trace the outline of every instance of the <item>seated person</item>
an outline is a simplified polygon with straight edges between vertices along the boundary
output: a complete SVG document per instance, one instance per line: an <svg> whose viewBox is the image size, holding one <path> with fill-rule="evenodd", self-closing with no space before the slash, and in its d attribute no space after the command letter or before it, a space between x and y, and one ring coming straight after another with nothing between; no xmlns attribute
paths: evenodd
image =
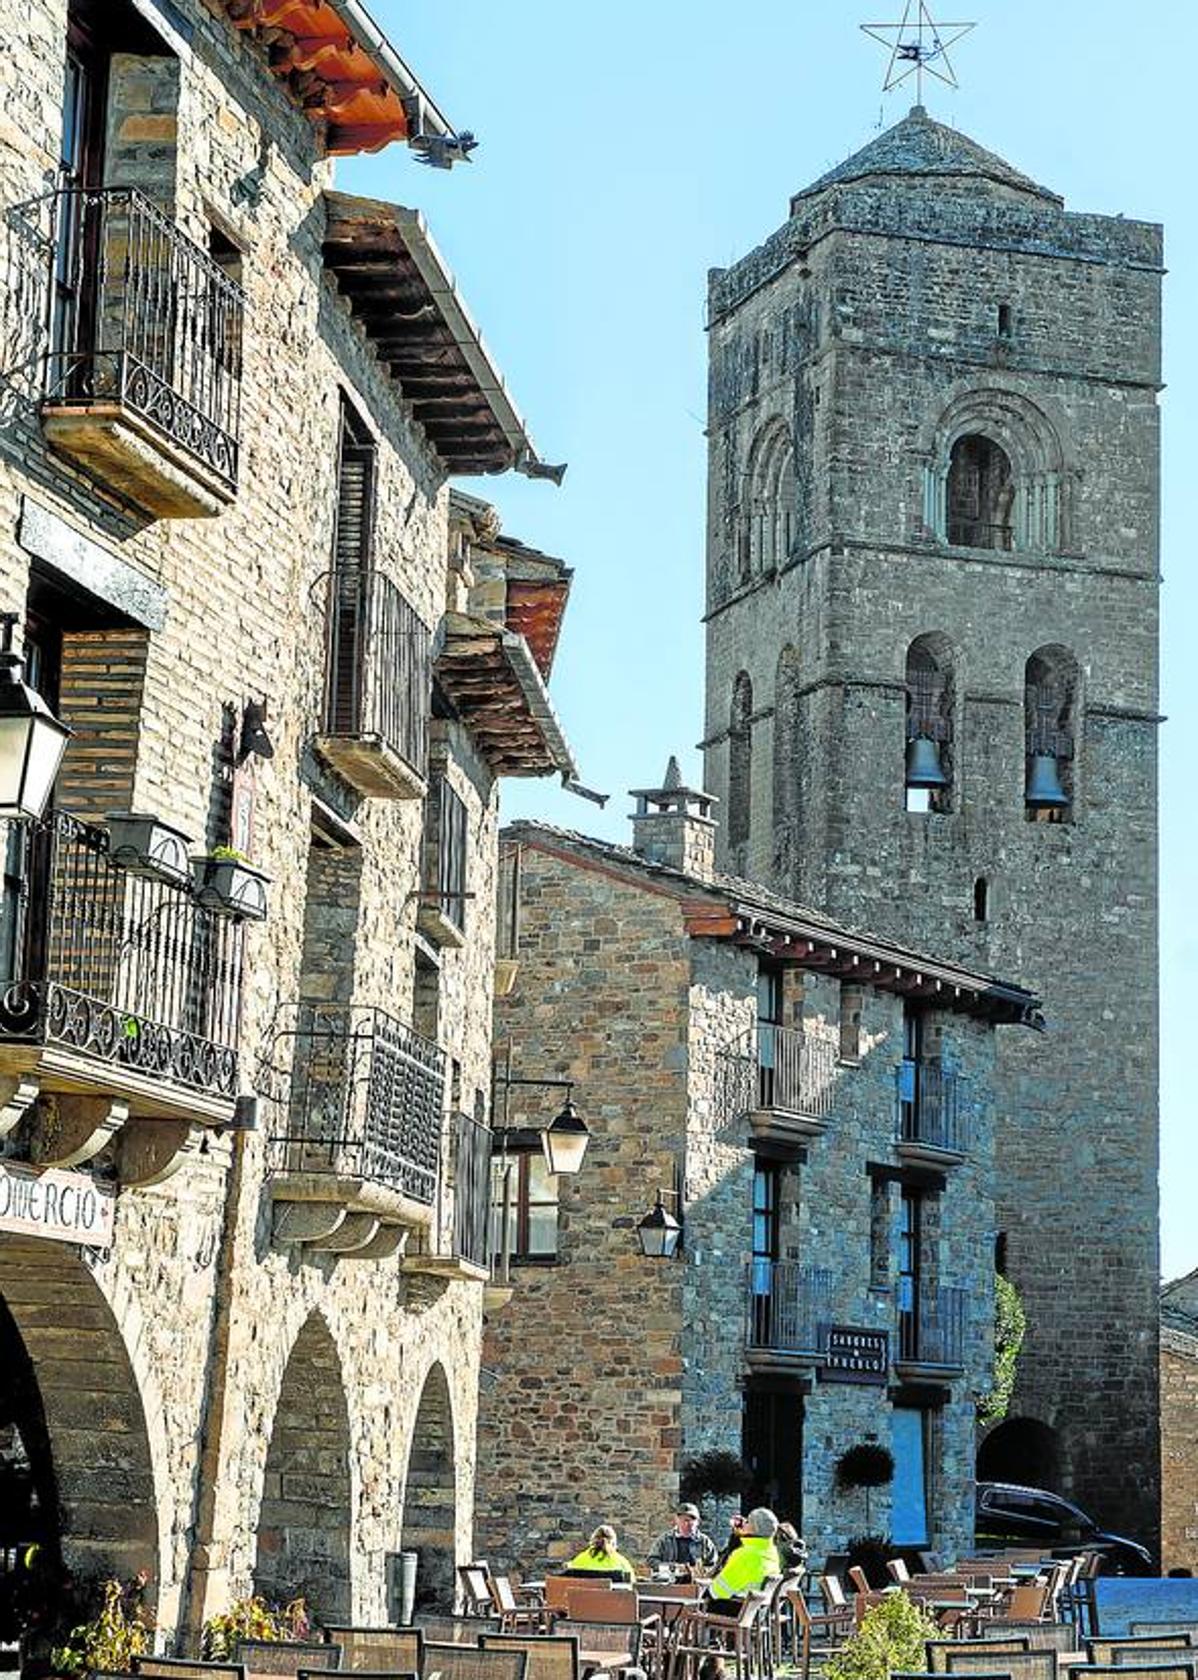
<svg viewBox="0 0 1198 1680"><path fill-rule="evenodd" d="M565 1576L588 1577L631 1583L635 1576L634 1566L618 1549L616 1530L611 1525L603 1524L595 1529L587 1546L572 1558L560 1573Z"/></svg>
<svg viewBox="0 0 1198 1680"><path fill-rule="evenodd" d="M678 1507L672 1528L658 1537L649 1553L649 1561L652 1565L689 1566L705 1574L713 1573L718 1561L718 1551L714 1540L700 1528L700 1511L694 1503L683 1503Z"/></svg>
<svg viewBox="0 0 1198 1680"><path fill-rule="evenodd" d="M778 1522L772 1511L759 1506L750 1512L740 1527L740 1542L727 1556L713 1580L708 1584L705 1607L714 1613L733 1617L739 1614L746 1594L763 1590L766 1583L782 1574L781 1561L775 1544Z"/></svg>

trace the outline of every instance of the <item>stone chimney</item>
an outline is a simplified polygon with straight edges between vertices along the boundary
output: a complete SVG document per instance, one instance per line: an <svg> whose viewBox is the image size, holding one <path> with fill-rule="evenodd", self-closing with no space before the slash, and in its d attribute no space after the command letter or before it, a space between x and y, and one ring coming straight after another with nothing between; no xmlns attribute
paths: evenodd
<svg viewBox="0 0 1198 1680"><path fill-rule="evenodd" d="M716 800L711 794L683 786L677 759L671 755L662 787L655 789L630 790L637 804L632 817L634 851L646 860L667 865L706 881L713 879L715 871L715 820L709 815Z"/></svg>

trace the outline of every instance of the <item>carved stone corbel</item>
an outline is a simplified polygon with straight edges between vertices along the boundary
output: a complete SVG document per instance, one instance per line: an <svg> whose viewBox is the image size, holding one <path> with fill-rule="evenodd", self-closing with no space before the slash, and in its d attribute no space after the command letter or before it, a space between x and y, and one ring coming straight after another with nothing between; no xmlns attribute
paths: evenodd
<svg viewBox="0 0 1198 1680"><path fill-rule="evenodd" d="M33 1075L0 1075L0 1140L7 1138L21 1122L39 1094L39 1082Z"/></svg>
<svg viewBox="0 0 1198 1680"><path fill-rule="evenodd" d="M366 1246L373 1240L379 1229L379 1217L368 1213L350 1212L332 1235L314 1241L309 1245L315 1250L337 1254L355 1253Z"/></svg>
<svg viewBox="0 0 1198 1680"><path fill-rule="evenodd" d="M278 1201L274 1206L272 1231L275 1240L284 1243L311 1243L321 1241L333 1235L347 1218L347 1210L339 1204L326 1202Z"/></svg>
<svg viewBox="0 0 1198 1680"><path fill-rule="evenodd" d="M351 1251L346 1257L353 1259L378 1260L388 1258L404 1249L409 1233L405 1227L398 1225L380 1225L374 1237L367 1243Z"/></svg>
<svg viewBox="0 0 1198 1680"><path fill-rule="evenodd" d="M174 1175L185 1160L198 1154L202 1130L186 1121L140 1118L130 1122L123 1128L117 1141L116 1162L118 1179L121 1186L143 1188L162 1183Z"/></svg>
<svg viewBox="0 0 1198 1680"><path fill-rule="evenodd" d="M42 1095L34 1111L30 1134L30 1161L39 1166L69 1168L89 1162L106 1147L129 1117L128 1102L109 1096L94 1097L67 1093L49 1093Z"/></svg>

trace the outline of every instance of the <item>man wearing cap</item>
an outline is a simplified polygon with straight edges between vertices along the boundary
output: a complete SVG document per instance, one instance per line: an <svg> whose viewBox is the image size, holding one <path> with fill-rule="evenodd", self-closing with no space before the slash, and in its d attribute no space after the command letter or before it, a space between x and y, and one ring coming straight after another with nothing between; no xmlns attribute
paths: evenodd
<svg viewBox="0 0 1198 1680"><path fill-rule="evenodd" d="M718 1562L718 1549L713 1539L700 1529L700 1511L694 1503L682 1503L677 1508L672 1528L661 1535L655 1542L649 1554L649 1562L654 1565L687 1565L705 1575L712 1573Z"/></svg>

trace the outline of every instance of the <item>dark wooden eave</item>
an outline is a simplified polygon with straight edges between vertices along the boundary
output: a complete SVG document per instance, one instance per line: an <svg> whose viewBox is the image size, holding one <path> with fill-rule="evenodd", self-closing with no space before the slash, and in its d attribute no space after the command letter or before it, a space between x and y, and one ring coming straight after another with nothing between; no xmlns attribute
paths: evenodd
<svg viewBox="0 0 1198 1680"><path fill-rule="evenodd" d="M324 261L448 472L464 475L504 472L536 458L535 447L419 213L397 205L332 192L324 194L327 218L323 247Z"/></svg>
<svg viewBox="0 0 1198 1680"><path fill-rule="evenodd" d="M436 681L496 776L540 776L557 772L565 776L575 775L575 764L536 663L522 637L489 620L453 613L445 614L441 649L435 665Z"/></svg>

